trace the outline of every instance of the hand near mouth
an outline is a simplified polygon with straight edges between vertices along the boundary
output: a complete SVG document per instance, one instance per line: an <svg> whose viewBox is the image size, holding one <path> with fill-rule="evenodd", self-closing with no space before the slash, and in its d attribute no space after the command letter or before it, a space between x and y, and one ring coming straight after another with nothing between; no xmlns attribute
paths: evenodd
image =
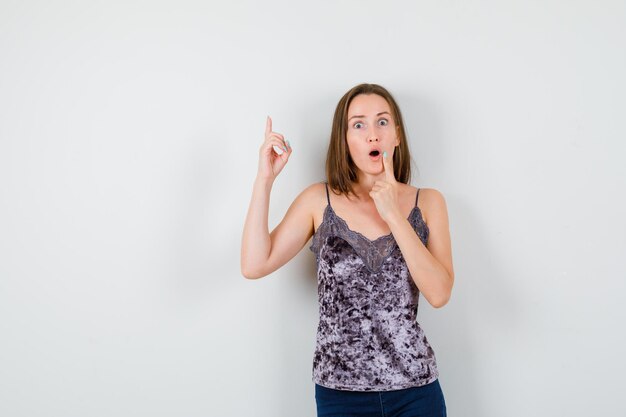
<svg viewBox="0 0 626 417"><path fill-rule="evenodd" d="M383 168L385 175L385 180L376 181L369 193L370 197L374 200L377 209L381 217L388 223L392 220L403 217L399 210L398 197L399 187L394 175L393 162L393 157L384 151L382 160Z"/></svg>

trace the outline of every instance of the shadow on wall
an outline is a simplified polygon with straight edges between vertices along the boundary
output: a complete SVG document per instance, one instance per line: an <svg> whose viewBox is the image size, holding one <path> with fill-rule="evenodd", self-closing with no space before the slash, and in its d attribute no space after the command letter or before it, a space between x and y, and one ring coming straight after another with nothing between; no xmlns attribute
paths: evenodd
<svg viewBox="0 0 626 417"><path fill-rule="evenodd" d="M277 383L281 385L280 392L289 392L289 396L276 403L276 408L271 415L284 416L315 416L314 386L312 380L312 368L318 322L317 269L314 254L308 249L310 245L310 240L301 252L286 266L282 268L286 271L282 276L281 295L280 299L285 301L277 308L276 336L280 343L281 351L277 354L281 359L280 363L281 367L276 373L281 377Z"/></svg>
<svg viewBox="0 0 626 417"><path fill-rule="evenodd" d="M443 130L441 118L436 108L436 103L418 91L410 90L406 92L399 92L395 97L402 112L407 138L412 159L412 184L417 187L434 188L431 184L421 182L421 173L424 168L427 174L424 178L443 178L441 174L447 171L445 164L445 153L443 149Z"/></svg>
<svg viewBox="0 0 626 417"><path fill-rule="evenodd" d="M450 414L471 417L480 417L488 414L489 406L480 402L480 398L489 398L498 393L480 392L487 387L498 383L490 373L498 364L485 362L487 353L479 350L481 346L490 345L495 349L519 327L520 317L520 307L514 293L514 289L507 285L506 272L491 254L496 252L482 234L483 226L477 223L480 216L473 215L470 207L466 207L461 199L449 195L447 202L451 217L451 227L455 273L455 284L450 302L442 309L423 308L420 312L429 329L425 331L436 343L435 349L441 375L440 379ZM427 303L422 297L419 304Z"/></svg>

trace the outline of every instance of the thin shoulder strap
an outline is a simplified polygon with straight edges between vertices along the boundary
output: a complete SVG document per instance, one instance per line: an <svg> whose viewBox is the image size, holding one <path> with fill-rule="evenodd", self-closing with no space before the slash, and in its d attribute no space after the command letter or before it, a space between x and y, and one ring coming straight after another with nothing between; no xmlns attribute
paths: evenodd
<svg viewBox="0 0 626 417"><path fill-rule="evenodd" d="M330 201L328 188L328 184L329 183L325 182L326 190L326 192L328 204L330 207Z"/></svg>
<svg viewBox="0 0 626 417"><path fill-rule="evenodd" d="M416 208L418 204L418 200L420 188L418 188L416 196L415 204Z"/></svg>

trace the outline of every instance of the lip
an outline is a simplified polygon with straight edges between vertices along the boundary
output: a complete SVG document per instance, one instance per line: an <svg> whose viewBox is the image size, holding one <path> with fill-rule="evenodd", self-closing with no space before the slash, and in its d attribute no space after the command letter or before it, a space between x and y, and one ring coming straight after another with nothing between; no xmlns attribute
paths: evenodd
<svg viewBox="0 0 626 417"><path fill-rule="evenodd" d="M373 161L379 161L382 156L382 150L378 147L373 147L369 150L368 154L368 157ZM369 155L372 151L378 151L378 155L374 156Z"/></svg>

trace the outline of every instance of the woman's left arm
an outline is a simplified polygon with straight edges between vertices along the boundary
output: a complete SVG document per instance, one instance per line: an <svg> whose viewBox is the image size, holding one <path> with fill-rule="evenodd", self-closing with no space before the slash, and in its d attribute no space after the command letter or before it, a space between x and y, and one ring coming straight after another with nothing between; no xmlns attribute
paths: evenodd
<svg viewBox="0 0 626 417"><path fill-rule="evenodd" d="M422 189L422 197L426 197L424 190L428 193L428 197L421 200L428 204L426 208L429 232L427 247L422 243L409 221L401 216L393 216L388 220L388 224L407 264L410 274L419 290L433 307L440 308L447 303L451 295L454 279L448 216L445 199L441 193L434 189Z"/></svg>
<svg viewBox="0 0 626 417"><path fill-rule="evenodd" d="M445 305L450 298L454 280L448 217L446 203L442 194L434 189L423 189L423 204L427 215L429 234L427 246L424 245L407 219L403 217L399 209L398 199L399 183L395 180L392 157L384 153L383 160L383 165L385 172L385 181L377 181L370 192L379 213L389 226L405 260L411 276L419 290L433 307L439 308Z"/></svg>

